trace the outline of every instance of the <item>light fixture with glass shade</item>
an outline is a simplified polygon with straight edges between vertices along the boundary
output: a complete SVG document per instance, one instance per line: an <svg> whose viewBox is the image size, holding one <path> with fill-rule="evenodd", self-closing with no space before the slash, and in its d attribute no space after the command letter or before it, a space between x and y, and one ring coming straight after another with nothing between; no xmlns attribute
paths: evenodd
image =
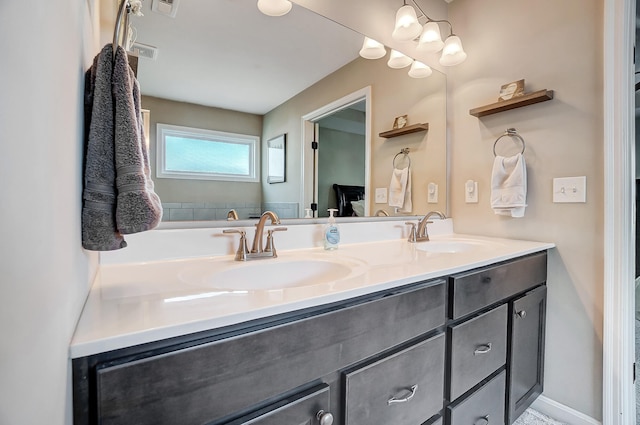
<svg viewBox="0 0 640 425"><path fill-rule="evenodd" d="M409 76L413 78L422 78L429 77L433 72L431 68L427 65L421 62L414 60L408 73Z"/></svg>
<svg viewBox="0 0 640 425"><path fill-rule="evenodd" d="M417 47L419 51L429 52L434 53L439 51L443 48L444 44L442 40L439 26L436 21L428 21L424 26Z"/></svg>
<svg viewBox="0 0 640 425"><path fill-rule="evenodd" d="M258 0L257 5L258 9L265 15L277 17L278 16L282 16L286 14L291 10L292 6L291 1L287 0Z"/></svg>
<svg viewBox="0 0 640 425"><path fill-rule="evenodd" d="M398 69L406 67L411 64L413 60L409 57L396 50L392 49L390 55L387 65L391 68Z"/></svg>
<svg viewBox="0 0 640 425"><path fill-rule="evenodd" d="M454 66L459 64L463 62L467 57L466 51L464 52L460 38L454 34L452 34L444 41L444 46L442 51L442 55L439 61L441 65L446 66Z"/></svg>
<svg viewBox="0 0 640 425"><path fill-rule="evenodd" d="M387 54L384 45L368 37L365 37L362 48L359 52L360 56L367 59L378 59L383 57Z"/></svg>
<svg viewBox="0 0 640 425"><path fill-rule="evenodd" d="M421 34L422 27L418 20L415 9L411 6L407 5L405 1L403 6L397 11L394 30L392 34L392 38L397 41L408 41L413 40Z"/></svg>

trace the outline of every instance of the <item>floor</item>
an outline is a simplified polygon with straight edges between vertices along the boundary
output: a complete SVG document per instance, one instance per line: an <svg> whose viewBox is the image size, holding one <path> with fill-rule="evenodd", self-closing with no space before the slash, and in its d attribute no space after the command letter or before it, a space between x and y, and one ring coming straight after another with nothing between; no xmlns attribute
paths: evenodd
<svg viewBox="0 0 640 425"><path fill-rule="evenodd" d="M533 409L529 408L515 421L513 425L566 425L565 423L557 421Z"/></svg>

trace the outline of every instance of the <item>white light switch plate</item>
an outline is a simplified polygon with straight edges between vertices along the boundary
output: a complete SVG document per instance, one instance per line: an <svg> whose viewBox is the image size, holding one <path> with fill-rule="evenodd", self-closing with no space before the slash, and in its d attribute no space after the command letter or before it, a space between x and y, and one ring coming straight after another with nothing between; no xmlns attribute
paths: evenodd
<svg viewBox="0 0 640 425"><path fill-rule="evenodd" d="M478 183L472 180L468 180L465 184L465 202L468 203L478 203Z"/></svg>
<svg viewBox="0 0 640 425"><path fill-rule="evenodd" d="M553 178L553 203L586 203L586 176L576 177Z"/></svg>
<svg viewBox="0 0 640 425"><path fill-rule="evenodd" d="M376 188L375 191L375 203L387 203L387 188Z"/></svg>
<svg viewBox="0 0 640 425"><path fill-rule="evenodd" d="M429 183L428 186L428 193L427 202L430 203L437 203L438 201L438 185L434 183Z"/></svg>

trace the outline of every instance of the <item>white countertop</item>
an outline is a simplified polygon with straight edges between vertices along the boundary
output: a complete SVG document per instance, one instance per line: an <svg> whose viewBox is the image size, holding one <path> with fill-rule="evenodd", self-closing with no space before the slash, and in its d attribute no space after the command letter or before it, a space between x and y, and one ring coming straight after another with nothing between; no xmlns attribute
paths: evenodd
<svg viewBox="0 0 640 425"><path fill-rule="evenodd" d="M383 290L464 271L555 247L552 243L490 238L479 236L454 234L431 237L433 243L442 240L473 240L487 244L480 249L473 249L466 252L446 253L425 252L403 239L343 244L335 251L326 251L321 248L278 250L279 258L241 263L233 262L233 255L218 255L204 257L108 264L107 260L101 265L79 321L70 348L71 357L76 358L201 331L213 329L292 311L334 302ZM331 282L276 289L219 288L185 277L190 269L204 270L221 266L238 268L260 263L271 265L279 273L287 273L287 263L298 258L344 262L354 267L350 275Z"/></svg>

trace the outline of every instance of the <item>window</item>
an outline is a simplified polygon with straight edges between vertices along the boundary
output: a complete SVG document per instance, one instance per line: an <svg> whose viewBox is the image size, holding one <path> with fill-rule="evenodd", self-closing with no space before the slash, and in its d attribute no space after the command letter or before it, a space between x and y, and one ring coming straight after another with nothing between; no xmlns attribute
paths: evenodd
<svg viewBox="0 0 640 425"><path fill-rule="evenodd" d="M157 124L157 178L166 178L212 180L259 182L259 137L255 136L176 126L164 124Z"/></svg>

